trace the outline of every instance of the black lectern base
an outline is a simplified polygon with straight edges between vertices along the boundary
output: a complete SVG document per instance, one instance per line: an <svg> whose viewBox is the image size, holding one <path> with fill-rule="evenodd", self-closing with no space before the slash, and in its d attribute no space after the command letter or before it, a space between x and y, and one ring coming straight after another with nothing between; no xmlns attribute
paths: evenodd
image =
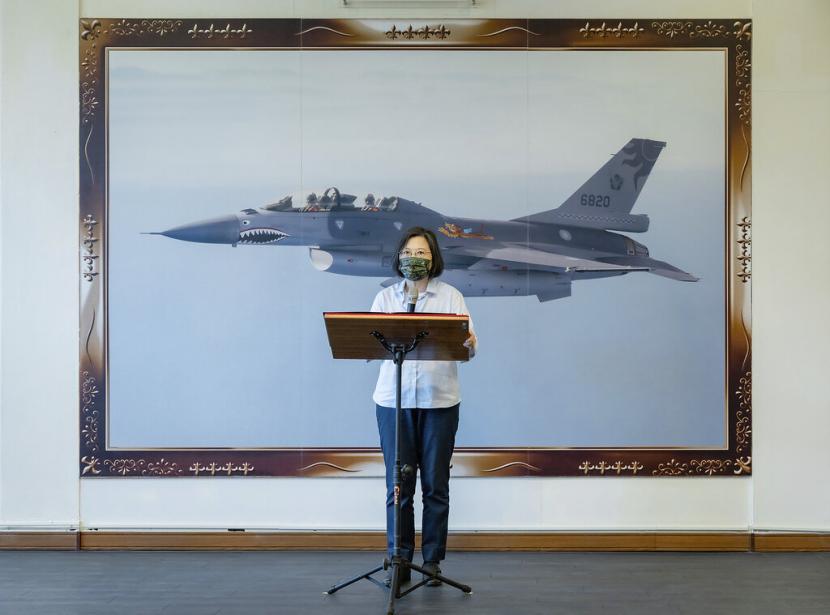
<svg viewBox="0 0 830 615"><path fill-rule="evenodd" d="M389 598L386 615L394 615L395 609L395 600L400 598L427 584L430 580L439 580L446 584L461 590L466 595L472 595L472 588L438 573L431 574L423 568L406 560L393 557L390 561L387 557L381 566L376 567L355 577L333 586L323 594L330 595L360 580L365 579L374 583L383 589L387 589L384 583L376 579L372 575L382 570L392 569L392 580L391 585L388 589L389 593ZM408 587L405 591L401 591L400 577L404 569L414 570L425 576L421 581Z"/></svg>

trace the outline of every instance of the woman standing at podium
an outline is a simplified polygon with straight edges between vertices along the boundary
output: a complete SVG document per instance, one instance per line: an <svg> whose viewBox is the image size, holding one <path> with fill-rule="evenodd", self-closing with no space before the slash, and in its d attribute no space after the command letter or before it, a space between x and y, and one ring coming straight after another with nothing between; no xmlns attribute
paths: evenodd
<svg viewBox="0 0 830 615"><path fill-rule="evenodd" d="M460 400L456 361L410 361L403 362L402 375L401 406L402 410L401 463L410 465L414 469L410 475L402 477L401 494L401 551L404 558L411 562L414 554L414 498L416 482L415 469L420 471L423 500L422 539L423 567L430 572L441 572L439 562L445 558L448 525L450 460L453 452L459 417ZM415 302L414 312L461 314L469 315L463 296L457 289L437 279L443 271L444 264L435 233L422 227L412 227L403 234L392 264L395 274L404 279L377 293L370 311L390 313L409 311L410 300ZM393 485L395 437L396 368L392 360L387 360L382 363L374 395L379 433L386 469L387 548L391 559L394 539L393 518L394 504ZM469 348L471 358L475 353L477 342L471 319L468 327L470 334L464 345ZM402 582L409 581L410 570L406 567ZM441 585L441 580L433 579L427 585Z"/></svg>

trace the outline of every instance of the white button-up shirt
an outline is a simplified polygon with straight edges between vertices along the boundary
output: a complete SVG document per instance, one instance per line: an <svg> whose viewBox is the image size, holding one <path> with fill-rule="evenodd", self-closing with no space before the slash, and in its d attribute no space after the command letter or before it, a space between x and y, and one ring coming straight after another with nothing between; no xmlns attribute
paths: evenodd
<svg viewBox="0 0 830 615"><path fill-rule="evenodd" d="M461 401L458 382L456 361L432 361L404 360L402 369L401 408L443 408L453 406ZM414 312L461 314L469 315L463 296L456 288L433 277L418 298ZM372 312L395 313L408 311L408 300L405 289L404 280L377 293L371 308ZM396 367L391 359L382 363L373 399L377 405L394 408L396 403ZM468 332L473 333L473 323L470 319Z"/></svg>

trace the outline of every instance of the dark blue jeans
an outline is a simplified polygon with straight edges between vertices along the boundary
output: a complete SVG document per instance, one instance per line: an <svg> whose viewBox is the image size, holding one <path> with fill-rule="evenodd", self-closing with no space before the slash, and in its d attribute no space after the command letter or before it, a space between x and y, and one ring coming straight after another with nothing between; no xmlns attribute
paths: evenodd
<svg viewBox="0 0 830 615"><path fill-rule="evenodd" d="M422 533L422 552L424 561L442 561L445 557L448 525L450 460L453 452L459 417L459 404L448 408L418 409L402 409L401 442L401 464L408 464L420 472L423 508ZM395 455L395 409L377 405L376 412L380 439L386 470L387 543L389 556L393 553L394 530L393 521L394 504L393 487L393 478ZM414 472L407 478L403 478L401 488L401 551L404 558L412 562L414 551L415 539L413 498L415 493L416 477Z"/></svg>

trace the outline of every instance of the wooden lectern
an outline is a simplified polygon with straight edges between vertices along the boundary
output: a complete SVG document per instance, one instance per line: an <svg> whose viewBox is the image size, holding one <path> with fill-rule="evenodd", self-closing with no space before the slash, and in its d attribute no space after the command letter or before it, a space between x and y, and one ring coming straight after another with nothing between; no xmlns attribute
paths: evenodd
<svg viewBox="0 0 830 615"><path fill-rule="evenodd" d="M396 424L395 463L393 477L394 505L394 537L392 558L385 557L382 565L336 585L324 593L329 595L364 578L380 586L385 585L370 575L392 567L392 577L386 615L394 615L394 601L435 579L459 589L468 595L473 592L470 587L438 574L433 574L401 557L400 492L403 475L410 475L415 470L408 465L402 466L400 458L401 424L401 375L403 362L407 356L418 360L465 361L469 359L469 350L463 344L469 336L469 317L464 315L419 313L325 312L324 317L333 357L337 359L392 359L396 366ZM422 581L400 592L401 572L407 568L421 572L424 577Z"/></svg>
<svg viewBox="0 0 830 615"><path fill-rule="evenodd" d="M421 333L427 333L409 353L407 358L420 360L463 361L469 360L469 350L462 345L469 335L469 317L465 315L421 313L334 312L325 312L324 317L333 359L390 359L390 350L381 344L375 333L380 333L388 343L408 345Z"/></svg>

